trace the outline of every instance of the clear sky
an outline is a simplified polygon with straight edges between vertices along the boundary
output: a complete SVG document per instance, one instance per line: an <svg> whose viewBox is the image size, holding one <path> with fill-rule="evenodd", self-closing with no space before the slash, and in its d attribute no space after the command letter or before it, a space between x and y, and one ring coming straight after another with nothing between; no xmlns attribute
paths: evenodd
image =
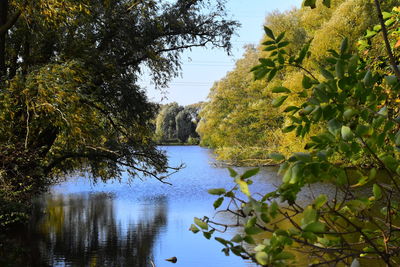
<svg viewBox="0 0 400 267"><path fill-rule="evenodd" d="M182 75L170 82L169 87L164 92L154 89L148 78L144 77L142 84L146 88L150 100L155 102L162 103L178 102L181 105L186 105L202 101L206 101L209 91L214 82L224 77L226 73L233 69L235 61L241 57L244 51L243 46L247 44L258 44L263 35L263 25L266 15L275 10L284 11L294 7L300 7L302 0L227 0L227 7L230 17L240 22L242 26L232 40L233 47L231 56L228 56L223 50L198 48L185 52L182 57L183 64L182 69Z"/></svg>

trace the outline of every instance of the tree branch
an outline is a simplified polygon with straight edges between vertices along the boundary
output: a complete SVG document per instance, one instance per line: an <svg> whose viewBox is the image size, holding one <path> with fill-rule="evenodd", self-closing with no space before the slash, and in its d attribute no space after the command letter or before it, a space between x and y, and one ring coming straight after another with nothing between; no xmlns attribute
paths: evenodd
<svg viewBox="0 0 400 267"><path fill-rule="evenodd" d="M7 20L7 22L0 27L0 35L6 34L8 30L15 24L22 13L21 9L11 16L9 20Z"/></svg>
<svg viewBox="0 0 400 267"><path fill-rule="evenodd" d="M398 67L394 56L388 39L388 34L386 26L384 21L380 4L380 0L374 0L378 15L378 17L382 30L382 35L384 40L387 53L388 54L390 63L397 78L400 82L400 71Z"/></svg>

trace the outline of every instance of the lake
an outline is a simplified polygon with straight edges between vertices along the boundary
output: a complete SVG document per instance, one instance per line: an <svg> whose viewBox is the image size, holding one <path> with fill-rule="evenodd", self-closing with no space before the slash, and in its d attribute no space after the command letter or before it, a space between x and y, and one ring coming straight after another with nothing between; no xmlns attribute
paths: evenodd
<svg viewBox="0 0 400 267"><path fill-rule="evenodd" d="M184 162L186 167L168 179L172 186L150 178L142 180L136 179L128 185L126 176L120 182L114 181L94 183L85 177L69 177L66 181L52 187L49 193L37 200L34 207L34 217L28 227L18 232L11 238L15 247L3 249L2 261L5 266L123 266L144 267L148 266L165 267L181 266L188 267L204 266L211 267L228 267L255 266L251 263L236 256L225 256L220 250L224 247L212 238L208 240L200 233L194 234L188 229L193 222L193 217L213 216L215 212L212 205L216 197L208 194L207 189L235 186L226 167L218 167L211 151L197 146L168 146L160 148L167 151L171 166L177 166ZM263 169L256 178L250 190L263 192L272 191L279 182L274 169ZM236 234L239 229L233 229L226 233L217 235L227 238ZM218 216L219 221L228 222L233 219L226 215ZM178 257L175 264L164 260L171 257ZM247 168L236 168L240 173Z"/></svg>

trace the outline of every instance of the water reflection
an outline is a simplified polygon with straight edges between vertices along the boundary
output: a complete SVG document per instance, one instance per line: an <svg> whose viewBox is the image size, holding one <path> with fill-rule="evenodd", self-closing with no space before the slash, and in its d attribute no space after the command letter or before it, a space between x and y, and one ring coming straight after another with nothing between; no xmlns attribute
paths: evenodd
<svg viewBox="0 0 400 267"><path fill-rule="evenodd" d="M140 216L136 216L134 209L127 212L131 219L121 218L128 215L124 211L121 215L116 209L113 196L105 193L96 193L87 195L60 195L49 197L43 202L36 206L36 215L37 221L33 223L31 229L37 229L38 233L30 232L29 236L35 238L35 246L39 246L36 251L31 251L31 254L36 254L35 258L43 258L42 262L37 262L31 258L29 262L21 263L21 266L68 266L134 266L141 267L150 266L153 255L153 248L156 238L160 231L167 223L165 198L156 198L154 205L148 205L145 212L141 212ZM45 214L39 214L44 210Z"/></svg>
<svg viewBox="0 0 400 267"><path fill-rule="evenodd" d="M0 267L17 266L134 266L146 267L151 266L151 259L157 267L196 267L200 266L215 267L236 267L255 266L235 256L227 257L220 250L224 247L214 240L207 240L200 234L195 235L188 230L194 217L213 216L215 211L212 205L216 198L207 193L207 189L226 187L231 189L234 185L233 180L226 169L210 165L214 160L207 149L192 147L165 147L171 160L171 165L176 166L183 162L188 167L170 177L171 187L151 179L145 181L135 180L129 185L125 184L127 177L123 177L123 183L110 182L94 184L84 177L70 177L64 182L52 187L51 194L42 197L35 206L34 217L29 227L22 227L16 232L0 238ZM273 170L264 169L251 187L252 192L272 191L279 182ZM220 236L228 239L236 234L237 228ZM178 257L178 262L173 264L164 260L174 256ZM221 221L233 220L228 216L222 216ZM244 172L241 167L238 172Z"/></svg>

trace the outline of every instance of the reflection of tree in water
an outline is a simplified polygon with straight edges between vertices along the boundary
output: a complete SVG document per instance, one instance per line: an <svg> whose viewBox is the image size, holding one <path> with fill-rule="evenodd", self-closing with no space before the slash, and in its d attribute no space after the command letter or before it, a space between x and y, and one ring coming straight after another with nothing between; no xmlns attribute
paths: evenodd
<svg viewBox="0 0 400 267"><path fill-rule="evenodd" d="M70 266L136 266L140 267L151 266L150 261L155 240L160 230L166 223L166 206L165 199L157 199L150 205L146 206L146 210L139 214L135 214L136 221L117 221L116 214L125 211L115 210L113 198L106 194L93 194L88 196L76 195L66 197L60 196L48 199L45 208L46 214L40 221L35 231L30 233L31 237L35 236L35 241L31 239L31 249L41 254L35 256L48 260L51 267L63 262ZM36 259L30 258L27 266L43 266L43 262L39 265Z"/></svg>

